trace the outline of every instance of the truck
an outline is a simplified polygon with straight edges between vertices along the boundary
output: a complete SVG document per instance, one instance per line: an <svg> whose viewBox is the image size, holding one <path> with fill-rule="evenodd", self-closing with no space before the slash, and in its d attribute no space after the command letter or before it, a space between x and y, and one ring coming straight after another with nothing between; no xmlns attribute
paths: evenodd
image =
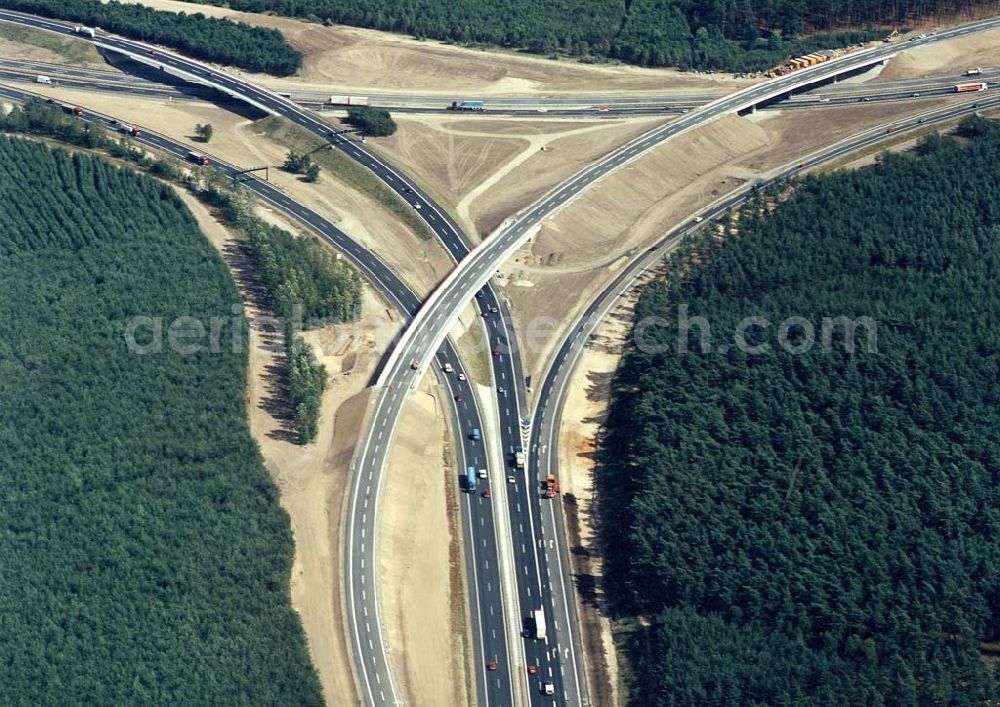
<svg viewBox="0 0 1000 707"><path fill-rule="evenodd" d="M81 116L83 112L82 107L69 104L62 104L62 109L65 113L70 114L76 116Z"/></svg>
<svg viewBox="0 0 1000 707"><path fill-rule="evenodd" d="M466 485L466 490L470 493L476 492L477 486L476 467L470 466L467 468Z"/></svg>
<svg viewBox="0 0 1000 707"><path fill-rule="evenodd" d="M479 100L474 100L470 101L452 101L449 109L457 111L485 111L485 105L483 101Z"/></svg>
<svg viewBox="0 0 1000 707"><path fill-rule="evenodd" d="M988 85L984 82L972 82L968 83L957 84L954 91L957 93L977 91L983 91L987 90Z"/></svg>
<svg viewBox="0 0 1000 707"><path fill-rule="evenodd" d="M545 497L550 499L555 497L559 492L559 485L554 475L551 472L547 474L545 488Z"/></svg>
<svg viewBox="0 0 1000 707"><path fill-rule="evenodd" d="M51 78L45 75L36 75L36 83L41 84L47 84L51 86L52 82Z"/></svg>
<svg viewBox="0 0 1000 707"><path fill-rule="evenodd" d="M203 154L193 151L189 151L187 155L188 160L196 164L201 165L209 165L209 160L207 156Z"/></svg>
<svg viewBox="0 0 1000 707"><path fill-rule="evenodd" d="M81 26L75 26L73 31L77 34L82 34L89 37L93 39L97 37L94 29L89 27Z"/></svg>
<svg viewBox="0 0 1000 707"><path fill-rule="evenodd" d="M977 76L982 74L982 69L977 67L978 68L967 69L964 76Z"/></svg>
<svg viewBox="0 0 1000 707"><path fill-rule="evenodd" d="M523 448L519 446L515 449L514 457L515 455L515 464L517 469L523 469L525 460Z"/></svg>
<svg viewBox="0 0 1000 707"><path fill-rule="evenodd" d="M126 124L122 123L118 127L119 132L130 136L137 137L141 135L141 130L139 127Z"/></svg>
<svg viewBox="0 0 1000 707"><path fill-rule="evenodd" d="M555 694L555 687L553 683L546 681L541 684L541 689L543 694L547 696L551 696Z"/></svg>
<svg viewBox="0 0 1000 707"><path fill-rule="evenodd" d="M473 428L470 434L470 438L474 441L481 441L481 436L479 428Z"/></svg>
<svg viewBox="0 0 1000 707"><path fill-rule="evenodd" d="M537 640L546 640L547 636L545 617L543 609L539 608L532 612L532 616L534 623L534 635Z"/></svg>
<svg viewBox="0 0 1000 707"><path fill-rule="evenodd" d="M332 105L359 106L370 106L370 98L366 96L334 95L328 99L327 104Z"/></svg>

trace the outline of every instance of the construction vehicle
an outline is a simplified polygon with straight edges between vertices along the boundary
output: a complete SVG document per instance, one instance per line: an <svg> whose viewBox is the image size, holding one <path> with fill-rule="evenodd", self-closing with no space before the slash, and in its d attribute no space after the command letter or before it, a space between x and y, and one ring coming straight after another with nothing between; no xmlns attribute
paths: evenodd
<svg viewBox="0 0 1000 707"><path fill-rule="evenodd" d="M977 76L982 74L982 69L977 67L978 68L969 69L965 71L965 76Z"/></svg>
<svg viewBox="0 0 1000 707"><path fill-rule="evenodd" d="M190 151L187 155L188 160L196 164L203 165L209 165L209 160L207 156L198 152Z"/></svg>
<svg viewBox="0 0 1000 707"><path fill-rule="evenodd" d="M899 35L899 29L895 28L889 35L884 38L883 42L889 43L893 42Z"/></svg>
<svg viewBox="0 0 1000 707"><path fill-rule="evenodd" d="M545 486L545 497L550 499L555 497L559 492L559 484L554 475L551 472L547 474Z"/></svg>
<svg viewBox="0 0 1000 707"><path fill-rule="evenodd" d="M539 640L546 640L547 636L545 617L543 609L539 608L532 612L532 616L534 623L534 637Z"/></svg>
<svg viewBox="0 0 1000 707"><path fill-rule="evenodd" d="M470 493L474 493L477 488L477 476L475 467L471 466L467 467L466 486L466 490Z"/></svg>
<svg viewBox="0 0 1000 707"><path fill-rule="evenodd" d="M985 91L988 87L986 82L972 82L968 83L957 84L955 87L955 92L957 93L977 91Z"/></svg>
<svg viewBox="0 0 1000 707"><path fill-rule="evenodd" d="M81 26L75 26L73 31L77 34L82 34L89 37L93 39L97 37L94 29L89 27Z"/></svg>
<svg viewBox="0 0 1000 707"><path fill-rule="evenodd" d="M365 96L333 95L327 100L327 104L332 105L361 106L370 106L370 97Z"/></svg>

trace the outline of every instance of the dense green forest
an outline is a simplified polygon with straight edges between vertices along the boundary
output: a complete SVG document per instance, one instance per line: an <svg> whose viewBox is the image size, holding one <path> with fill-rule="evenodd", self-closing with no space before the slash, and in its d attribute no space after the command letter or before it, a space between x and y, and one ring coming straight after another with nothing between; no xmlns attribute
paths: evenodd
<svg viewBox="0 0 1000 707"><path fill-rule="evenodd" d="M761 195L738 215L738 235L695 243L664 279L646 288L635 313L642 344L627 354L617 374L597 478L608 593L625 628L635 705L986 705L999 698L994 668L980 656L980 643L1000 641L1000 320L1000 127L979 117L963 124L964 140L934 136L923 142L917 155L886 156L876 167L797 181L776 210L774 195ZM846 353L842 327L826 347L821 344L821 321L839 316L872 319L877 326L858 328L855 353ZM769 350L752 353L733 345L737 324L754 315L772 323L747 329L747 345L769 344ZM816 328L813 347L802 321L790 329L787 341L805 350L792 354L780 345L779 322L801 316Z"/></svg>
<svg viewBox="0 0 1000 707"><path fill-rule="evenodd" d="M606 57L640 65L755 72L776 65L787 57L826 48L837 48L856 41L884 36L885 32L872 30L872 25L897 24L913 18L960 12L990 4L985 0L846 0L830 0L820 3L797 0L628 0L620 3L603 0L491 0L354 0L187 0L221 5L252 12L274 12L287 16L397 32L467 44L478 43L516 48L547 55L565 53L588 60Z"/></svg>
<svg viewBox="0 0 1000 707"><path fill-rule="evenodd" d="M154 10L139 4L127 4L112 0L104 4L99 0L0 0L0 7L53 18L78 22L129 38L162 44L178 50L194 58L236 66L252 71L284 76L294 74L301 67L301 54L287 42L279 31L216 18L210 18L201 13L188 14Z"/></svg>
<svg viewBox="0 0 1000 707"><path fill-rule="evenodd" d="M191 704L322 705L301 626L288 598L292 540L289 523L246 425L246 326L239 308L240 298L226 268L170 186L84 154L71 155L34 142L0 136L0 333L0 670L0 705L126 704ZM222 321L219 346L184 355L169 343L170 324L183 316ZM156 321L163 321L162 346L156 346ZM147 351L141 354L128 344L130 337Z"/></svg>

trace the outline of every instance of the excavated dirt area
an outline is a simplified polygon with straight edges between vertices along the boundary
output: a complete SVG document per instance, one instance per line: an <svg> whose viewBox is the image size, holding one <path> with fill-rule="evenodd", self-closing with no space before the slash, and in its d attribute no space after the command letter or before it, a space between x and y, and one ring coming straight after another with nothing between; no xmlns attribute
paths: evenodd
<svg viewBox="0 0 1000 707"><path fill-rule="evenodd" d="M960 38L936 43L900 53L889 62L875 81L880 82L960 74L972 67L997 67L1000 54L1000 30L989 30ZM899 46L905 49L905 43Z"/></svg>
<svg viewBox="0 0 1000 707"><path fill-rule="evenodd" d="M591 162L631 139L669 120L667 116L606 120L533 120L520 118L433 116L396 116L400 129L393 137L371 144L394 164L401 166L444 203L453 205L455 213L467 230L481 237L489 233L506 218L531 203L547 191Z"/></svg>
<svg viewBox="0 0 1000 707"><path fill-rule="evenodd" d="M449 462L451 445L441 399L426 380L420 390L411 394L401 415L388 465L379 523L379 580L382 617L398 683L406 705L467 705L467 686L472 679L467 670L465 600L461 588L461 554L456 535L461 531L449 521L458 514L457 504L448 505L456 496L454 466Z"/></svg>
<svg viewBox="0 0 1000 707"><path fill-rule="evenodd" d="M305 56L301 74L285 81L259 75L260 82L295 88L367 93L396 91L416 94L450 96L455 93L484 96L519 95L591 95L597 92L610 95L659 94L679 89L689 93L729 90L749 83L721 75L684 73L668 69L649 69L620 65L588 65L569 60L554 61L541 57L507 52L467 49L431 40L419 41L402 35L340 26L330 27L283 18L237 12L224 8L167 0L138 0L142 4L162 10L192 12L193 7L207 15L234 19L251 24L276 28Z"/></svg>

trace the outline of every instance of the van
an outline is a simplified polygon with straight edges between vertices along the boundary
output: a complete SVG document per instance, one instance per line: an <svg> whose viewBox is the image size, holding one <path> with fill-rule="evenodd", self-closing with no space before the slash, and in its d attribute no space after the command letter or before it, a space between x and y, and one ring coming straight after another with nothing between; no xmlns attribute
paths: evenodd
<svg viewBox="0 0 1000 707"><path fill-rule="evenodd" d="M472 428L470 435L470 439L473 441L481 441L481 436L479 428Z"/></svg>
<svg viewBox="0 0 1000 707"><path fill-rule="evenodd" d="M43 75L38 75L36 78L36 83L41 84L47 84L51 85L52 83L50 77Z"/></svg>

